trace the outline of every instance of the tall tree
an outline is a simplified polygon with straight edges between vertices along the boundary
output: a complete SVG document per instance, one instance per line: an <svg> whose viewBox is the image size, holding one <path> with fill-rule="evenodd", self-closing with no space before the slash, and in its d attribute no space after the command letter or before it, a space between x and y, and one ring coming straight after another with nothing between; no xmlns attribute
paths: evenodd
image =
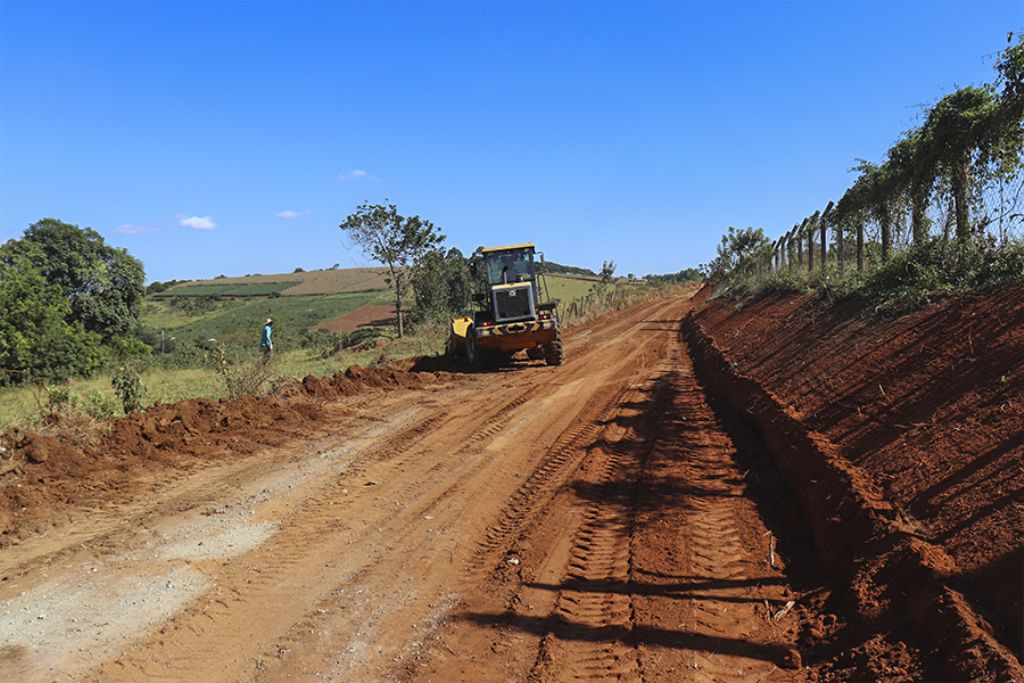
<svg viewBox="0 0 1024 683"><path fill-rule="evenodd" d="M411 272L417 310L420 315L429 318L440 319L452 313L462 312L468 307L473 283L468 262L457 248L451 248L446 252L435 250L429 252L416 261Z"/></svg>
<svg viewBox="0 0 1024 683"><path fill-rule="evenodd" d="M85 330L82 323L68 323L71 312L70 303L58 286L47 282L44 276L27 257L7 255L0 263L0 385L23 383L27 381L61 381L77 375L86 375L94 371L104 359L99 335Z"/></svg>
<svg viewBox="0 0 1024 683"><path fill-rule="evenodd" d="M441 246L445 237L433 223L418 216L405 217L398 213L396 205L390 203L374 204L364 202L339 225L369 258L388 267L388 283L394 291L398 332L400 337L404 336L404 325L401 307L403 298L408 292L410 281L410 268L416 260Z"/></svg>
<svg viewBox="0 0 1024 683"><path fill-rule="evenodd" d="M89 228L83 228L51 218L44 218L28 227L21 239L9 241L0 248L0 261L9 262L16 258L27 258L48 283L58 288L69 304L68 324L80 323L86 331L98 334L107 343L116 343L126 338L137 326L144 293L144 270L141 262L128 254L126 250L107 245L101 235Z"/></svg>

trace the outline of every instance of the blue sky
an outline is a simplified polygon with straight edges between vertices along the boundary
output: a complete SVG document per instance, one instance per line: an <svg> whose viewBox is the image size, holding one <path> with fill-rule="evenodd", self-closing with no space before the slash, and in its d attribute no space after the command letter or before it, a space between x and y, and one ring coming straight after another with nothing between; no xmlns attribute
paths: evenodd
<svg viewBox="0 0 1024 683"><path fill-rule="evenodd" d="M395 201L401 212L430 218L461 250L532 239L554 260L599 268L603 259L615 259L622 273L672 272L708 260L727 225L764 227L773 237L840 194L853 179L848 170L858 156L876 161L900 134L918 120L920 109L957 86L991 81L993 55L1005 46L1007 32L1024 30L1024 2L540 3L45 3L0 1L0 241L20 235L28 224L47 215L91 228L143 260L150 280L365 265L363 256L344 242L337 224L362 201Z"/></svg>

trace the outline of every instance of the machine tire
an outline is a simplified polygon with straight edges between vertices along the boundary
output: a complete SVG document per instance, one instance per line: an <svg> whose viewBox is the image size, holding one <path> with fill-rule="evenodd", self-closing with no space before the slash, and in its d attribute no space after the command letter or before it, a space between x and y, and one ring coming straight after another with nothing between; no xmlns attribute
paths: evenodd
<svg viewBox="0 0 1024 683"><path fill-rule="evenodd" d="M474 368L479 368L482 364L482 359L479 347L477 342L475 330L471 327L467 332L465 340L465 354L468 364Z"/></svg>
<svg viewBox="0 0 1024 683"><path fill-rule="evenodd" d="M531 348L527 349L527 355L529 359L534 360L540 360L545 358L546 354L545 347L536 346Z"/></svg>
<svg viewBox="0 0 1024 683"><path fill-rule="evenodd" d="M564 360L564 348L560 332L556 332L555 339L545 346L545 361L547 365L561 365Z"/></svg>

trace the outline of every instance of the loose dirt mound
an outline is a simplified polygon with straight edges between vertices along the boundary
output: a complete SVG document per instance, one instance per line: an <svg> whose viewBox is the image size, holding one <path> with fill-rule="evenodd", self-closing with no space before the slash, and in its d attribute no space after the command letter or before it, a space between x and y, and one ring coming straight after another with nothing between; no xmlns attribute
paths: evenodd
<svg viewBox="0 0 1024 683"><path fill-rule="evenodd" d="M152 477L162 471L189 468L195 463L225 456L245 454L310 431L310 426L323 411L323 402L368 391L395 388L414 388L439 381L440 373L413 372L414 359L379 368L352 367L331 377L309 377L280 384L273 395L262 397L248 396L235 400L192 399L169 405L158 404L147 411L104 423L96 443L78 445L40 434L9 432L0 436L0 444L6 449L0 462L0 549L31 533L38 533L67 520L69 508L139 491L152 483Z"/></svg>
<svg viewBox="0 0 1024 683"><path fill-rule="evenodd" d="M830 310L805 297L773 296L740 306L724 300L708 301L696 315L690 333L704 332L721 357L720 373L745 386L731 392L779 448L791 448L790 481L811 479L795 491L817 524L819 554L836 570L856 556L868 558L854 577L856 608L867 619L883 617L895 628L901 622L923 642L931 638L936 648L924 656L964 660L977 653L989 630L1019 661L1009 663L1019 672L1022 636L1022 567L1024 563L1024 435L1021 418L1024 393L1024 292L1020 289L944 302L896 320L882 320L850 303ZM944 652L935 625L964 617L970 622ZM849 480L838 489L857 493L859 503L826 489L836 477ZM811 462L828 463L834 474L807 470ZM999 673L974 670L970 675L986 679ZM960 661L959 676L972 671L970 662Z"/></svg>
<svg viewBox="0 0 1024 683"><path fill-rule="evenodd" d="M394 306L374 304L364 306L321 323L318 328L333 332L348 332L365 325L379 326L384 325L393 325L395 320Z"/></svg>

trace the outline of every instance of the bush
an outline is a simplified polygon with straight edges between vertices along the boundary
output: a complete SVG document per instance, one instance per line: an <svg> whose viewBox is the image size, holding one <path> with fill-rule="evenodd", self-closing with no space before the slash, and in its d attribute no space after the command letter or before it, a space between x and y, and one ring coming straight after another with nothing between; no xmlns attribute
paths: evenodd
<svg viewBox="0 0 1024 683"><path fill-rule="evenodd" d="M236 399L248 395L262 395L272 375L273 360L260 353L251 352L235 354L231 358L223 345L217 344L212 351L215 368L225 385L226 392L229 398Z"/></svg>
<svg viewBox="0 0 1024 683"><path fill-rule="evenodd" d="M880 310L898 313L912 310L940 297L967 293L993 286L1024 282L1024 244L1013 243L1002 248L980 241L959 241L945 242L936 238L911 247L870 271L864 279L858 293Z"/></svg>
<svg viewBox="0 0 1024 683"><path fill-rule="evenodd" d="M126 415L143 409L143 398L144 390L140 374L134 365L125 364L116 371L111 382Z"/></svg>
<svg viewBox="0 0 1024 683"><path fill-rule="evenodd" d="M97 390L93 390L83 400L81 406L83 411L91 417L95 419L103 419L117 417L119 410L118 401L112 397L108 396Z"/></svg>
<svg viewBox="0 0 1024 683"><path fill-rule="evenodd" d="M381 328L368 326L366 327L361 327L345 335L341 342L342 348L350 348L388 336L387 332Z"/></svg>

